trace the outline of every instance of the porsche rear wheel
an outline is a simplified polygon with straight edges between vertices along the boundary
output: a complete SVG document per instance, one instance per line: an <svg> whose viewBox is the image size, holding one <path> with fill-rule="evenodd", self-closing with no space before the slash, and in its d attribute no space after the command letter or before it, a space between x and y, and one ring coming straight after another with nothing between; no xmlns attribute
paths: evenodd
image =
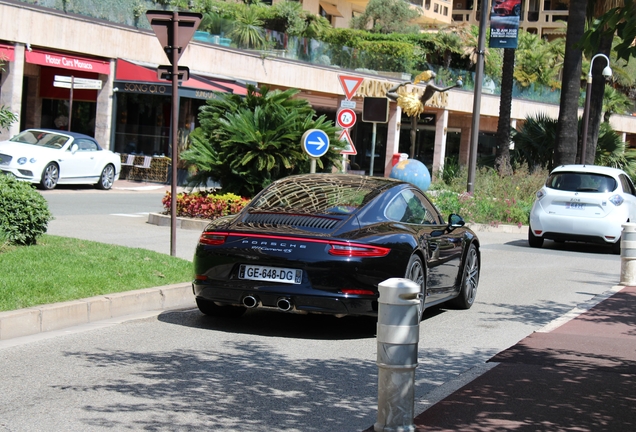
<svg viewBox="0 0 636 432"><path fill-rule="evenodd" d="M55 188L59 180L59 168L57 164L52 162L47 164L42 173L40 185L42 189L50 190Z"/></svg>
<svg viewBox="0 0 636 432"><path fill-rule="evenodd" d="M462 280L459 295L454 299L450 301L452 305L460 309L469 309L473 304L475 300L479 281L480 267L480 263L479 258L475 244L471 244L467 252L462 271Z"/></svg>
<svg viewBox="0 0 636 432"><path fill-rule="evenodd" d="M245 307L226 305L221 306L216 304L215 302L204 300L196 297L197 306L202 313L208 316L217 317L223 317L227 318L240 317L245 313L246 309Z"/></svg>
<svg viewBox="0 0 636 432"><path fill-rule="evenodd" d="M108 164L103 170L100 177L99 181L96 185L99 189L106 190L111 189L114 183L115 175L115 169L112 164Z"/></svg>
<svg viewBox="0 0 636 432"><path fill-rule="evenodd" d="M417 254L413 254L410 259L406 269L405 278L410 280L416 283L420 286L420 302L418 308L418 316L421 321L424 310L425 296L425 270L421 259Z"/></svg>

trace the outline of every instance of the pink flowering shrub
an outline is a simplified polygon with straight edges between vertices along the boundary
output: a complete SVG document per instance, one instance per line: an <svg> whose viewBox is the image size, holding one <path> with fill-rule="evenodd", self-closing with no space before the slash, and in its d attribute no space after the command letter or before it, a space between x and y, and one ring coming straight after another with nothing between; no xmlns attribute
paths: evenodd
<svg viewBox="0 0 636 432"><path fill-rule="evenodd" d="M248 204L250 200L231 193L228 193L220 195L215 193L202 191L188 194L184 192L177 195L176 209L177 217L183 217L207 219L215 219L219 217L238 213ZM170 212L171 202L171 193L167 191L162 201L166 214Z"/></svg>

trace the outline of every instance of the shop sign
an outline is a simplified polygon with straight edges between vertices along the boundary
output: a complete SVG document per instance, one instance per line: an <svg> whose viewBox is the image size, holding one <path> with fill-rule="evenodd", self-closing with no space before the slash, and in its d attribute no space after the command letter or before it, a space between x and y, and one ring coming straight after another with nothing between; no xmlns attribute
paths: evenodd
<svg viewBox="0 0 636 432"><path fill-rule="evenodd" d="M147 94L166 95L170 94L171 86L167 85L156 84L120 82L115 82L115 86L119 92L130 93Z"/></svg>
<svg viewBox="0 0 636 432"><path fill-rule="evenodd" d="M74 56L58 54L39 50L25 51L25 59L28 63L60 68L104 74L110 74L110 64L109 62L90 59Z"/></svg>

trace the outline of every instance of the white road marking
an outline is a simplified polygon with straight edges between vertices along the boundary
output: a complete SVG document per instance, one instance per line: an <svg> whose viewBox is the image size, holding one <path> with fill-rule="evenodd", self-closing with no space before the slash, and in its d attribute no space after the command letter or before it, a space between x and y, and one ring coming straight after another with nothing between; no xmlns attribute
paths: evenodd
<svg viewBox="0 0 636 432"><path fill-rule="evenodd" d="M113 216L130 217L135 218L139 218L146 217L150 214L147 212L141 212L143 213L127 214L118 214L120 213L112 214L109 215Z"/></svg>

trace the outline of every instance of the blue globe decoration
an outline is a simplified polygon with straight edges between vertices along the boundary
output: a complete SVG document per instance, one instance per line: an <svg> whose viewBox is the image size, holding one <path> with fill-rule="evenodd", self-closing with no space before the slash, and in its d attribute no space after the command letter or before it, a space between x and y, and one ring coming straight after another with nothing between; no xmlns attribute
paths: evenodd
<svg viewBox="0 0 636 432"><path fill-rule="evenodd" d="M428 168L421 162L414 159L408 159L398 162L392 169L389 177L410 183L425 191L430 187L431 177Z"/></svg>

